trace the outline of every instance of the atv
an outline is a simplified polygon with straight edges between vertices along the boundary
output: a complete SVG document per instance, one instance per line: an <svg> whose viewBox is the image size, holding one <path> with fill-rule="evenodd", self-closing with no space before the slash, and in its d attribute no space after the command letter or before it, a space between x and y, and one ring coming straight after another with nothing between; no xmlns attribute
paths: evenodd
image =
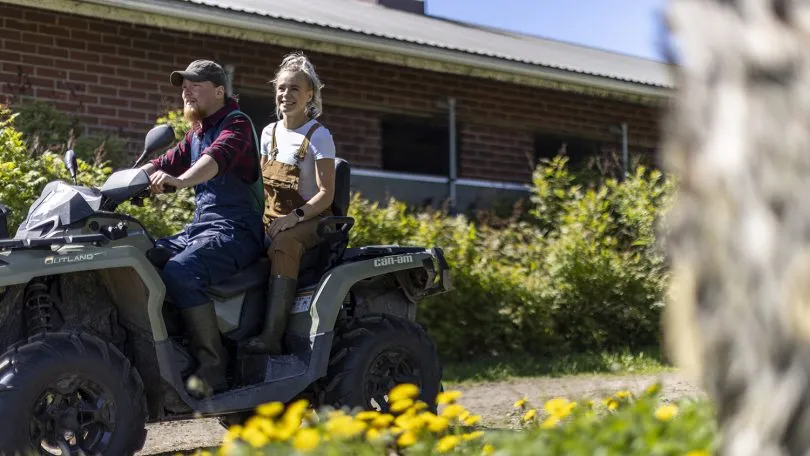
<svg viewBox="0 0 810 456"><path fill-rule="evenodd" d="M313 405L388 411L387 393L396 384L411 383L420 387L420 399L432 406L441 387L442 368L433 341L415 320L417 301L450 290L449 270L442 249L388 245L349 247L349 233L355 221L347 216L350 197L350 171L348 162L336 158L334 215L321 221L318 230L322 242L302 256L297 293L284 336L284 353L277 355L247 354L240 344L260 332L265 314L270 266L264 255L250 266L207 290L215 305L222 340L229 352L228 390L197 400L184 386L195 365L182 321L166 297L159 264L150 255L156 241L138 220L115 210L126 201L137 205L150 198L148 174L137 166L144 158L173 144L174 133L169 125L159 125L146 134L143 152L133 166L112 173L100 188L77 185L76 155L68 150L64 162L74 182L58 180L46 184L12 238L8 238L7 208L0 211L0 305L0 447L7 454L132 454L143 447L148 423L204 416L218 417L224 426L244 421L259 404L275 401L286 403L305 397Z"/></svg>

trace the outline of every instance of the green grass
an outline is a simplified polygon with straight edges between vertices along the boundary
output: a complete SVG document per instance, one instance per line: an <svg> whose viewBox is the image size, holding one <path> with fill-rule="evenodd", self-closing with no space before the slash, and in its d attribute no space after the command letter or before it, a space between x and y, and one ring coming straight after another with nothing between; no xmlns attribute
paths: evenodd
<svg viewBox="0 0 810 456"><path fill-rule="evenodd" d="M522 377L556 377L593 374L652 374L675 370L664 361L658 347L644 350L573 354L569 354L551 357L536 357L526 354L499 357L479 358L469 361L455 361L445 363L443 380L445 387L449 385L474 382L502 381Z"/></svg>

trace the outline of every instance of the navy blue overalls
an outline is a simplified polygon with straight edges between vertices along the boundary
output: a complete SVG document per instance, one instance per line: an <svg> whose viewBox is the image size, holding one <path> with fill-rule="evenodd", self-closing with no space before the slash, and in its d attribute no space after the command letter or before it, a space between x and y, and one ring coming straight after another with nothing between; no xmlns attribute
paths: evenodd
<svg viewBox="0 0 810 456"><path fill-rule="evenodd" d="M183 309L203 305L210 301L205 292L208 287L230 277L255 261L263 254L264 233L262 216L264 204L260 173L255 184L246 183L235 174L228 172L195 186L196 209L191 223L180 233L159 240L155 243L176 253L165 265L162 272L167 294L176 307ZM191 166L199 159L202 153L216 138L225 119L242 112L234 111L225 116L215 127L205 132L201 139L195 134L191 135ZM252 150L258 157L255 130L254 129Z"/></svg>

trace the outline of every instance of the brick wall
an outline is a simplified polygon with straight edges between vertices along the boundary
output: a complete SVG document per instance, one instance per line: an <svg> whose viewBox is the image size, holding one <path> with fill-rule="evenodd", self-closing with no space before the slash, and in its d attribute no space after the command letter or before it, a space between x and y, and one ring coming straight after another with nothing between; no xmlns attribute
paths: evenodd
<svg viewBox="0 0 810 456"><path fill-rule="evenodd" d="M234 91L271 96L268 82L286 49L268 45L132 25L0 4L0 82L4 94L16 96L23 93L54 102L58 108L79 115L90 131L107 131L128 139L136 148L156 117L167 109L180 107L179 92L168 83L168 74L197 58L212 58L235 66ZM448 75L308 52L326 85L324 122L332 130L340 154L356 166L382 167L379 113L401 111L428 116L447 116L437 102L453 95L456 99L460 131L461 176L522 181L531 176L526 153L531 152L533 131L565 132L614 140L608 130L609 123L628 122L631 141L638 146L653 147L657 140L657 112L652 108L474 78Z"/></svg>

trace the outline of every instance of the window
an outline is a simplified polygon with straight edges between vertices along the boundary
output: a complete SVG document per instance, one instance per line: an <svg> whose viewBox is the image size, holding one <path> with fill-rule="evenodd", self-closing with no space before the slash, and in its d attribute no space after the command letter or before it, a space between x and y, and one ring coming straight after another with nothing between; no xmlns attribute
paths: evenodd
<svg viewBox="0 0 810 456"><path fill-rule="evenodd" d="M591 159L602 155L602 145L599 141L566 135L552 134L540 134L535 137L535 162L538 164L540 159L551 159L558 155L563 154L567 156L569 165L573 168L587 166Z"/></svg>
<svg viewBox="0 0 810 456"><path fill-rule="evenodd" d="M250 117L256 130L256 135L261 135L262 129L270 123L276 121L275 108L275 102L272 96L262 95L256 95L248 93L237 93L240 109Z"/></svg>
<svg viewBox="0 0 810 456"><path fill-rule="evenodd" d="M381 120L382 164L384 170L430 175L449 176L449 153L450 149L448 120L443 118L434 119L402 116L384 116ZM459 150L458 127L456 144L457 156L460 156ZM461 170L457 159L457 169Z"/></svg>

